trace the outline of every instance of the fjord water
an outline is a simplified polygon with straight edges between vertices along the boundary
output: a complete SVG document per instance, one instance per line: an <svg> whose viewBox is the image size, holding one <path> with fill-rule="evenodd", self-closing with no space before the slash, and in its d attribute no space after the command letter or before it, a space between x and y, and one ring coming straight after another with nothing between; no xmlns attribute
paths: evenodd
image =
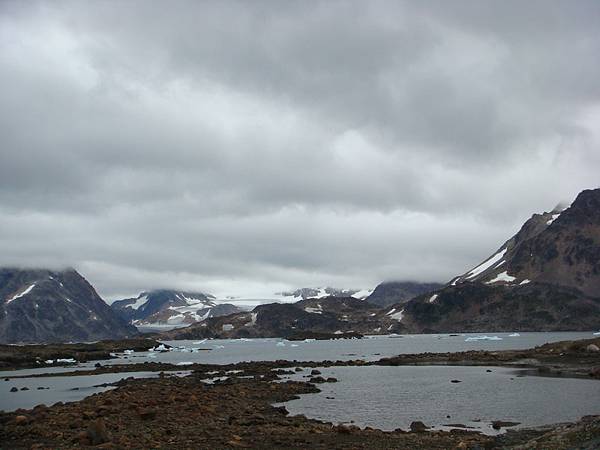
<svg viewBox="0 0 600 450"><path fill-rule="evenodd" d="M338 423L353 423L361 427L368 426L385 430L400 428L407 430L412 421L419 420L438 429L452 428L443 425L462 424L491 435L498 432L491 427L491 421L498 420L520 422L520 427L533 426L577 420L584 415L600 414L600 383L596 380L526 376L527 371L496 367L420 366L368 366L364 367L333 367L320 369L323 377L336 377L339 382L320 384L321 393L301 395L299 399L283 403L291 415L302 414L310 418ZM294 379L304 379L301 373L290 377Z"/></svg>
<svg viewBox="0 0 600 450"><path fill-rule="evenodd" d="M386 429L406 426L413 420L421 420L428 424L437 425L460 422L474 426L487 426L485 420L513 420L527 424L552 423L565 420L574 420L585 414L600 414L600 384L596 381L508 376L508 369L494 368L491 375L482 368L456 367L370 367L364 368L339 367L326 369L341 382L323 385L324 394L309 395L289 405L290 409L311 416L316 411L324 418L333 421L354 420L358 423ZM180 364L183 370L187 363L227 364L244 361L275 360L315 361L360 359L375 360L388 356L410 353L518 349L529 348L549 342L589 338L593 336L591 332L563 332L559 333L521 333L518 337L507 333L487 333L488 339L471 340L487 334L375 336L358 340L290 341L279 339L175 341L165 342L174 347L174 352L136 352L132 354L119 354L117 359L100 361L101 365L142 363L152 361ZM8 410L35 406L36 402L49 405L59 401L74 401L108 388L96 385L117 381L128 376L152 376L157 374L147 373L60 377L60 372L94 368L95 361L74 366L40 368L0 372L0 378L10 377L9 381L0 382L0 409ZM54 373L56 377L36 378L28 376L41 373ZM11 387L29 387L29 391L10 392ZM468 422L475 418L483 419L480 424ZM449 383L453 378L460 379L463 383ZM51 388L38 391L38 385ZM336 400L329 400L325 396L334 396ZM11 378L17 376L28 377L19 379ZM496 398L502 392L503 398Z"/></svg>
<svg viewBox="0 0 600 450"><path fill-rule="evenodd" d="M319 361L328 360L351 360L356 359L373 360L401 354L432 352L437 353L473 350L490 350L525 349L551 342L590 338L594 335L590 332L563 332L545 333L533 332L511 337L511 333L441 334L429 334L389 336L369 336L362 339L347 339L312 341L288 341L280 339L196 340L164 341L168 344L180 350L162 353L143 352L106 362L111 364L134 363L147 360L171 363L192 362L214 364L226 364L244 361L277 360ZM471 337L497 337L501 340L467 340Z"/></svg>

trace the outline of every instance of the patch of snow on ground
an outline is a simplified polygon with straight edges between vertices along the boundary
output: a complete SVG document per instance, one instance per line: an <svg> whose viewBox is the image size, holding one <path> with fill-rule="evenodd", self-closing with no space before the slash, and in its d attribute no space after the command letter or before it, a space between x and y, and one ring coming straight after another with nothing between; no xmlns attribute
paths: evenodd
<svg viewBox="0 0 600 450"><path fill-rule="evenodd" d="M487 282L486 284L491 284L502 281L507 282L513 282L516 278L512 276L508 275L506 271L505 271L501 273L500 273L493 279Z"/></svg>
<svg viewBox="0 0 600 450"><path fill-rule="evenodd" d="M137 310L143 305L146 303L147 299L147 295L144 295L137 299L136 300L135 302L126 306L127 308L131 308Z"/></svg>
<svg viewBox="0 0 600 450"><path fill-rule="evenodd" d="M402 309L402 310L398 312L391 315L390 317L395 320L400 321L404 318L403 317L404 309Z"/></svg>
<svg viewBox="0 0 600 450"><path fill-rule="evenodd" d="M364 299L371 295L374 289L364 289L352 294L352 297L359 299Z"/></svg>
<svg viewBox="0 0 600 450"><path fill-rule="evenodd" d="M389 311L386 315L392 315L396 310L394 307L393 309Z"/></svg>
<svg viewBox="0 0 600 450"><path fill-rule="evenodd" d="M319 304L318 303L316 307L305 307L304 310L309 313L320 314L322 314L322 306Z"/></svg>
<svg viewBox="0 0 600 450"><path fill-rule="evenodd" d="M519 285L523 285L527 284L531 282L531 280L527 279L524 280L519 283Z"/></svg>
<svg viewBox="0 0 600 450"><path fill-rule="evenodd" d="M551 219L546 222L548 224L546 225L551 225L560 215L560 213L557 213L552 215Z"/></svg>
<svg viewBox="0 0 600 450"><path fill-rule="evenodd" d="M480 274L489 268L495 265L503 258L507 250L505 247L504 249L494 255L487 260L483 263L470 271L466 277L468 279L472 278ZM497 265L499 265L505 262L503 261Z"/></svg>
<svg viewBox="0 0 600 450"><path fill-rule="evenodd" d="M438 298L438 294L435 294L431 296L428 302L431 303L432 303Z"/></svg>
<svg viewBox="0 0 600 450"><path fill-rule="evenodd" d="M7 300L7 304L11 302L28 294L34 288L36 284L34 283L28 287L23 291L22 292L15 295L11 298Z"/></svg>
<svg viewBox="0 0 600 450"><path fill-rule="evenodd" d="M255 312L251 313L250 318L251 318L250 322L246 323L245 326L253 326L257 323L256 322L258 315L258 313L253 313Z"/></svg>

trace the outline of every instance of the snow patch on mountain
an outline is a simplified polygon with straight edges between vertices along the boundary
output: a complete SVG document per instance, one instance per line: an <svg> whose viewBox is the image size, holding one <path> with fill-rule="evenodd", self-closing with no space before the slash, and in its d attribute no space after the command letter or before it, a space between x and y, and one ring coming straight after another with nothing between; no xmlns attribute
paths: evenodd
<svg viewBox="0 0 600 450"><path fill-rule="evenodd" d="M491 284L499 282L505 282L509 283L515 281L516 279L515 277L508 275L506 271L499 273L495 278L487 282L487 284Z"/></svg>
<svg viewBox="0 0 600 450"><path fill-rule="evenodd" d="M499 262L504 256L506 254L507 248L504 248L480 265L473 269L467 274L466 279L471 279L482 273L488 269L497 265L498 266L504 263L504 261Z"/></svg>
<svg viewBox="0 0 600 450"><path fill-rule="evenodd" d="M26 289L21 292L16 294L11 298L7 300L7 304L19 298L23 297L29 293L30 293L32 289L36 286L36 283L33 283L33 284L27 287Z"/></svg>

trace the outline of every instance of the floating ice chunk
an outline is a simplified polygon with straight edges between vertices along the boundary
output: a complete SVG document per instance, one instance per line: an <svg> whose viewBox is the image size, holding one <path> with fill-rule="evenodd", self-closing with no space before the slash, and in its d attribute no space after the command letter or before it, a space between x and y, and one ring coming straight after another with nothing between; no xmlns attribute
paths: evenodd
<svg viewBox="0 0 600 450"><path fill-rule="evenodd" d="M168 347L167 347L163 344L161 344L157 346L148 350L151 352L165 352L170 351Z"/></svg>
<svg viewBox="0 0 600 450"><path fill-rule="evenodd" d="M129 355L129 354L133 354L134 352L134 350L129 349L125 349L123 353Z"/></svg>
<svg viewBox="0 0 600 450"><path fill-rule="evenodd" d="M176 366L182 366L193 365L194 363L195 362L186 361L182 361L184 362L180 362L176 363Z"/></svg>
<svg viewBox="0 0 600 450"><path fill-rule="evenodd" d="M299 345L297 344L291 344L290 347L299 347Z"/></svg>
<svg viewBox="0 0 600 450"><path fill-rule="evenodd" d="M193 342L194 345L200 345L205 343L206 341L206 339L203 339L205 340Z"/></svg>
<svg viewBox="0 0 600 450"><path fill-rule="evenodd" d="M593 335L597 335L595 336L600 335L600 332L594 332Z"/></svg>
<svg viewBox="0 0 600 450"><path fill-rule="evenodd" d="M305 339L304 342L313 342L317 340L315 339L311 338L309 339Z"/></svg>
<svg viewBox="0 0 600 450"><path fill-rule="evenodd" d="M287 345L282 341L278 341L276 345L280 347L284 347Z"/></svg>
<svg viewBox="0 0 600 450"><path fill-rule="evenodd" d="M475 341L484 340L497 341L502 340L502 338L498 336L490 336L484 335L486 336L476 336L466 337L465 342Z"/></svg>
<svg viewBox="0 0 600 450"><path fill-rule="evenodd" d="M77 362L75 359L71 358L58 358L60 359L53 360L51 359L44 361L46 364L63 363L68 363L72 364Z"/></svg>
<svg viewBox="0 0 600 450"><path fill-rule="evenodd" d="M515 333L510 334L509 337L520 337L520 334L515 332Z"/></svg>

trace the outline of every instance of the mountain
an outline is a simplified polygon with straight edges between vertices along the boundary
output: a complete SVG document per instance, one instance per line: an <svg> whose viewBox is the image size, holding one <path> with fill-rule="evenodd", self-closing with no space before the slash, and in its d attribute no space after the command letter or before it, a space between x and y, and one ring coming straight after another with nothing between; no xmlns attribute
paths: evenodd
<svg viewBox="0 0 600 450"><path fill-rule="evenodd" d="M345 333L376 334L382 332L380 322L377 317L380 311L378 307L353 297L331 297L305 299L294 303L275 303L257 306L251 312L243 312L220 317L210 318L203 322L189 327L170 331L164 334L163 338L176 339L220 338L291 337L305 333L340 335Z"/></svg>
<svg viewBox="0 0 600 450"><path fill-rule="evenodd" d="M41 269L27 269L1 268L0 273L0 343L37 343L74 341L78 342L108 339L119 339L136 335L138 331L122 319L102 300L91 285L78 273L72 269L57 271Z"/></svg>
<svg viewBox="0 0 600 450"><path fill-rule="evenodd" d="M422 294L434 291L441 288L443 285L439 283L423 283L407 281L400 281L396 282L392 281L380 283L366 299L368 302L381 307L386 307L394 304L398 304L406 302Z"/></svg>
<svg viewBox="0 0 600 450"><path fill-rule="evenodd" d="M403 320L394 327L394 331L423 332L493 331L526 330L550 331L567 330L588 330L600 328L600 189L582 191L568 208L533 215L514 236L504 243L495 253L473 269L451 280L449 284L433 293L422 295L404 305L397 303L394 308L403 309Z"/></svg>
<svg viewBox="0 0 600 450"><path fill-rule="evenodd" d="M122 318L137 326L165 325L174 326L199 322L208 318L235 313L241 311L236 305L224 303L217 303L214 297L208 294L187 292L172 290L161 289L141 293L138 297L115 301L111 306Z"/></svg>
<svg viewBox="0 0 600 450"><path fill-rule="evenodd" d="M318 288L301 288L288 292L280 292L275 295L286 297L293 297L294 300L298 301L302 299L332 297L349 297L351 296L360 299L366 298L372 291L362 290L343 289L328 287L320 287Z"/></svg>

